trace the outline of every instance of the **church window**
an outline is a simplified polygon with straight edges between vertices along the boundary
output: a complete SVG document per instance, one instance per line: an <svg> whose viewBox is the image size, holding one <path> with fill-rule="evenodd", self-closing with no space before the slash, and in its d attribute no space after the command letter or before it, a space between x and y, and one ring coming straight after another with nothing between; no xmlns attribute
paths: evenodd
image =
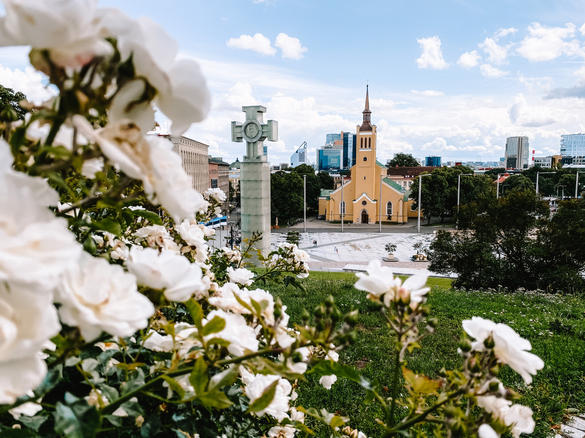
<svg viewBox="0 0 585 438"><path fill-rule="evenodd" d="M368 148L371 148L371 138L368 138Z"/></svg>
<svg viewBox="0 0 585 438"><path fill-rule="evenodd" d="M393 206L391 201L389 201L386 206L386 215L389 217L391 217L393 212Z"/></svg>
<svg viewBox="0 0 585 438"><path fill-rule="evenodd" d="M346 211L345 212L346 208L345 201L342 201L340 204L340 213L344 215L345 215Z"/></svg>
<svg viewBox="0 0 585 438"><path fill-rule="evenodd" d="M367 157L364 156L363 159L363 161L367 161Z"/></svg>
<svg viewBox="0 0 585 438"><path fill-rule="evenodd" d="M365 201L362 201L362 205L364 206L367 205L367 201L363 200Z"/></svg>

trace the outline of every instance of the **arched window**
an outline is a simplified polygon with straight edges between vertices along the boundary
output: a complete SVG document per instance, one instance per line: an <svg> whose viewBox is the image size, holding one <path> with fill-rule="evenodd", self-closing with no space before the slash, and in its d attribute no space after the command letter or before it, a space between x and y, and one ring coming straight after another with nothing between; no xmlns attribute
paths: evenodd
<svg viewBox="0 0 585 438"><path fill-rule="evenodd" d="M340 214L341 214L345 215L346 211L346 206L345 201L342 201L340 204Z"/></svg>
<svg viewBox="0 0 585 438"><path fill-rule="evenodd" d="M389 217L391 217L393 213L393 206L391 201L388 201L386 207L386 215Z"/></svg>
<svg viewBox="0 0 585 438"><path fill-rule="evenodd" d="M363 140L365 139L361 138L360 139L360 148L363 148Z"/></svg>
<svg viewBox="0 0 585 438"><path fill-rule="evenodd" d="M368 148L371 148L371 138L368 138Z"/></svg>

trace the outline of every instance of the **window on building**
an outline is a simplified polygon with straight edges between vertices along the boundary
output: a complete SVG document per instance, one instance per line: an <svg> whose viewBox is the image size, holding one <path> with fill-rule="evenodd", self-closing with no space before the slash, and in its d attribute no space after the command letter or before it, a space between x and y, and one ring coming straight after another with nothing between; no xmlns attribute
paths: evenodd
<svg viewBox="0 0 585 438"><path fill-rule="evenodd" d="M211 188L218 188L218 180L216 179L211 179Z"/></svg>
<svg viewBox="0 0 585 438"><path fill-rule="evenodd" d="M393 213L393 206L391 201L388 201L386 207L386 215L389 217L391 217Z"/></svg>
<svg viewBox="0 0 585 438"><path fill-rule="evenodd" d="M363 200L365 201L362 201L362 205L365 206L367 205L367 201Z"/></svg>
<svg viewBox="0 0 585 438"><path fill-rule="evenodd" d="M363 161L367 161L367 157L364 156L363 159Z"/></svg>
<svg viewBox="0 0 585 438"><path fill-rule="evenodd" d="M371 138L368 138L368 148L371 148Z"/></svg>
<svg viewBox="0 0 585 438"><path fill-rule="evenodd" d="M345 215L346 211L346 208L345 201L342 201L340 204L340 213Z"/></svg>

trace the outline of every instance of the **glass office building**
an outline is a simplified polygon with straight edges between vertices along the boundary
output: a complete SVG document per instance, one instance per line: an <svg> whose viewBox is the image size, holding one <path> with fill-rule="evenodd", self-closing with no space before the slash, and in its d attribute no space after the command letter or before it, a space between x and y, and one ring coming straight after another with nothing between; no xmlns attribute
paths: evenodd
<svg viewBox="0 0 585 438"><path fill-rule="evenodd" d="M441 167L441 157L439 156L427 156L429 157L425 157L425 166L436 167Z"/></svg>
<svg viewBox="0 0 585 438"><path fill-rule="evenodd" d="M337 170L341 169L343 162L343 149L336 147L325 146L317 150L317 165L319 171L324 170L324 171Z"/></svg>
<svg viewBox="0 0 585 438"><path fill-rule="evenodd" d="M355 134L343 132L343 168L348 169L354 165L355 165L355 161L356 151L355 146L356 140L356 136Z"/></svg>
<svg viewBox="0 0 585 438"><path fill-rule="evenodd" d="M585 134L570 134L568 135L561 135L560 152L562 157L568 157L585 156Z"/></svg>
<svg viewBox="0 0 585 438"><path fill-rule="evenodd" d="M335 133L331 134L326 134L326 139L325 144L328 145L332 145L337 141L341 141L341 134L339 133Z"/></svg>
<svg viewBox="0 0 585 438"><path fill-rule="evenodd" d="M507 169L524 169L528 168L529 156L529 141L527 136L523 136L521 137L511 137L507 138L505 152L505 165Z"/></svg>

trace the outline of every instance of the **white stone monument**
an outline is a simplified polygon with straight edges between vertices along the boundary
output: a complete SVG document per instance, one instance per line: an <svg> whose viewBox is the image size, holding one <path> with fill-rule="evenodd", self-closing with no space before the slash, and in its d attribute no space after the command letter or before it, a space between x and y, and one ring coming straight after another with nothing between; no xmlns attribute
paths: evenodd
<svg viewBox="0 0 585 438"><path fill-rule="evenodd" d="M232 141L237 142L247 141L246 152L241 163L240 180L241 206L241 225L242 239L249 238L256 232L262 233L262 239L254 246L266 256L270 250L271 214L270 183L270 170L267 158L263 151L263 140L278 141L278 125L276 121L269 120L263 125L263 114L267 109L262 106L243 106L242 110L246 115L246 119L242 124L232 121L231 125Z"/></svg>

